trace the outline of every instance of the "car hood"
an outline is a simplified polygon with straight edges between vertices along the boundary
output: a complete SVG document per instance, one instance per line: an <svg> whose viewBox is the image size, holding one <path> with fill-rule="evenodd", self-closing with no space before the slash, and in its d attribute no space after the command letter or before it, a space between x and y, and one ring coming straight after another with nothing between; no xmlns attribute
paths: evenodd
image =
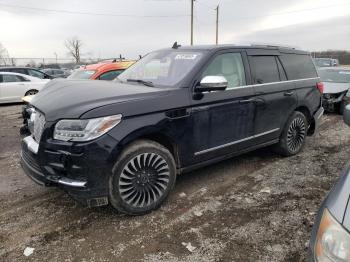
<svg viewBox="0 0 350 262"><path fill-rule="evenodd" d="M350 90L350 83L340 83L328 82L324 82L324 94L332 94L341 93L347 91L349 88Z"/></svg>
<svg viewBox="0 0 350 262"><path fill-rule="evenodd" d="M54 80L50 82L32 99L31 104L45 114L46 121L54 121L61 118L79 118L85 113L91 110L113 104L119 104L133 101L136 102L166 95L169 91L169 89L156 88L135 84L128 84L111 81L73 80ZM149 107L142 110L145 112L153 109Z"/></svg>
<svg viewBox="0 0 350 262"><path fill-rule="evenodd" d="M343 174L332 189L327 198L326 205L330 212L337 220L342 223L345 228L350 231L350 208L348 203L350 196L350 162L343 172Z"/></svg>

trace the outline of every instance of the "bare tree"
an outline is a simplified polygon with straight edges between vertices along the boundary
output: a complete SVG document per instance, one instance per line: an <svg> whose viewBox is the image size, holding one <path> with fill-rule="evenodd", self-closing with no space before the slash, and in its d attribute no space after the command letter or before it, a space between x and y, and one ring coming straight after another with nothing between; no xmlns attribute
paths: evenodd
<svg viewBox="0 0 350 262"><path fill-rule="evenodd" d="M81 47L83 44L81 40L76 37L72 37L72 38L66 40L65 45L69 52L69 55L73 57L74 58L76 63L80 63Z"/></svg>
<svg viewBox="0 0 350 262"><path fill-rule="evenodd" d="M6 65L10 63L10 59L9 54L6 48L0 43L0 65L2 64L6 66Z"/></svg>

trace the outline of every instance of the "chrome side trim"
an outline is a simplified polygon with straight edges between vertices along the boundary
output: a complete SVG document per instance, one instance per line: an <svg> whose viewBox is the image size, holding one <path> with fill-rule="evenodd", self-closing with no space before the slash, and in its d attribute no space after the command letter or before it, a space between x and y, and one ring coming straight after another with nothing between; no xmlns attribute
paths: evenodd
<svg viewBox="0 0 350 262"><path fill-rule="evenodd" d="M39 153L38 152L39 144L34 140L32 136L28 136L24 138L23 141L27 146L30 151L35 154Z"/></svg>
<svg viewBox="0 0 350 262"><path fill-rule="evenodd" d="M86 181L82 181L74 180L67 178L60 178L57 182L57 183L68 186L75 187L85 187L86 183L87 183Z"/></svg>
<svg viewBox="0 0 350 262"><path fill-rule="evenodd" d="M211 148L196 152L195 153L194 155L196 156L202 154L217 150L223 148L237 144L242 142L256 138L262 136L278 131L281 128L276 128L271 130L252 136L248 137L238 140L225 144Z"/></svg>
<svg viewBox="0 0 350 262"><path fill-rule="evenodd" d="M234 90L244 88L250 87L254 87L270 85L280 84L287 83L297 82L301 81L312 80L320 79L320 77L317 77L313 78L308 78L302 79L290 80L274 82L259 84L247 85L235 87L225 89L228 90Z"/></svg>

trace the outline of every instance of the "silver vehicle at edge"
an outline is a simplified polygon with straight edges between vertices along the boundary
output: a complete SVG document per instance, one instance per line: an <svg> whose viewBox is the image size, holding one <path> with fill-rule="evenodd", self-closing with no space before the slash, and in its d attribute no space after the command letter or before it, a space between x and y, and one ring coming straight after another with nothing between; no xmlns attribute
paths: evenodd
<svg viewBox="0 0 350 262"><path fill-rule="evenodd" d="M350 103L350 68L332 67L326 67L324 68L318 68L318 72L321 79L324 84L323 101L323 106L325 111L332 112L338 112L342 114L346 105Z"/></svg>
<svg viewBox="0 0 350 262"><path fill-rule="evenodd" d="M322 204L317 216L312 232L310 243L310 261L325 262L331 262L335 261L344 262L350 261L350 182L350 161L343 172L343 173ZM350 126L350 104L345 108L343 117L346 124Z"/></svg>

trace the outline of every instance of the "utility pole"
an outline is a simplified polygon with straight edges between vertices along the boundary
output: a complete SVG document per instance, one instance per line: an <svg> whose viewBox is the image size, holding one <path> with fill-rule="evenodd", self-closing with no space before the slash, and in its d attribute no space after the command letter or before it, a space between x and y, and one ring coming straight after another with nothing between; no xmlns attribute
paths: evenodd
<svg viewBox="0 0 350 262"><path fill-rule="evenodd" d="M219 18L219 4L215 10L216 10L216 45L218 45L218 32Z"/></svg>
<svg viewBox="0 0 350 262"><path fill-rule="evenodd" d="M58 63L58 57L56 52L54 52L56 62L56 66Z"/></svg>
<svg viewBox="0 0 350 262"><path fill-rule="evenodd" d="M194 3L195 0L191 0L191 45L193 45L193 17L194 19L193 15Z"/></svg>

